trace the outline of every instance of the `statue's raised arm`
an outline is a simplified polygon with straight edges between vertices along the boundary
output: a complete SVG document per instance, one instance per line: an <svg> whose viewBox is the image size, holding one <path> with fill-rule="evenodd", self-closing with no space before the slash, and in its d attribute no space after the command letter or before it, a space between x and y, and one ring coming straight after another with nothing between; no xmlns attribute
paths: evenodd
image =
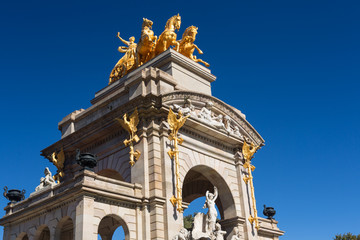
<svg viewBox="0 0 360 240"><path fill-rule="evenodd" d="M118 32L117 36L122 42L128 46L131 44L129 42L125 40L120 37L120 32Z"/></svg>
<svg viewBox="0 0 360 240"><path fill-rule="evenodd" d="M217 187L214 186L214 197L213 201L215 201L217 199L218 195L218 191Z"/></svg>

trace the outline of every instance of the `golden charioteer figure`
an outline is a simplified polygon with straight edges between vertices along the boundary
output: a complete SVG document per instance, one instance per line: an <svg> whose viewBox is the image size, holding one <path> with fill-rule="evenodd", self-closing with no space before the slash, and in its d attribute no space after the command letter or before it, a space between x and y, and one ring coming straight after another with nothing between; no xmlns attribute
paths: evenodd
<svg viewBox="0 0 360 240"><path fill-rule="evenodd" d="M181 40L177 40L177 35L175 31L180 29L181 23L181 18L179 14L177 14L168 19L164 30L158 38L154 33L152 29L153 22L149 19L143 18L140 41L135 44L135 37L130 37L128 42L120 37L120 32L117 36L126 46L119 46L118 51L125 54L115 65L109 76L109 84L113 83L132 71L168 49L172 46L174 50L196 62L202 63L207 67L211 66L209 64L193 55L195 48L200 54L204 54L194 42L195 41L198 28L194 26L188 27L184 32Z"/></svg>

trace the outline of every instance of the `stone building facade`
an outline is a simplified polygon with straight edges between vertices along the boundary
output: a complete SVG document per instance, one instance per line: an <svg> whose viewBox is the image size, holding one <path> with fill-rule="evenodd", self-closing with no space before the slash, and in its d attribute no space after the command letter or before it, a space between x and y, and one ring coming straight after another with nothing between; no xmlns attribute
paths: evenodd
<svg viewBox="0 0 360 240"><path fill-rule="evenodd" d="M174 163L167 153L171 146L169 135L169 127L166 120L170 107L175 112L179 110L190 116L180 130L180 134L184 141L179 149L180 171L182 190L182 197L185 206L196 198L204 196L206 191L218 187L219 196L216 202L221 216L220 222L226 233L226 239L231 239L234 227L239 227L242 239L276 239L284 233L278 229L276 221L260 218L260 229L255 229L247 220L252 210L248 186L242 179L247 173L243 166L241 148L244 138L261 146L265 141L247 121L243 113L211 95L211 83L216 79L208 69L194 62L175 51L169 49L124 77L96 93L90 108L75 111L64 118L59 124L59 129L62 133L62 138L42 151L43 157L63 149L65 153L65 175L60 184L48 187L15 204L11 204L6 207L6 215L0 220L0 224L4 227L4 240L83 240L96 240L100 234L102 240L110 240L117 227L123 226L126 240L172 239L183 226L183 214L178 212L169 200L175 193ZM129 148L124 146L123 142L129 135L114 119L131 112L138 108L140 122L137 134L141 140L133 147L142 154L133 167L129 163ZM94 171L82 170L75 160L76 149L97 154L98 164Z"/></svg>

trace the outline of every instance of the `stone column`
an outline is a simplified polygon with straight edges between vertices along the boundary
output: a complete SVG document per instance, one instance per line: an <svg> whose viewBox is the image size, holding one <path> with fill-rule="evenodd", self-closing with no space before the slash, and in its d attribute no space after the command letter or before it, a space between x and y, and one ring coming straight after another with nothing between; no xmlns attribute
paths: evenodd
<svg viewBox="0 0 360 240"><path fill-rule="evenodd" d="M242 217L245 217L245 222L243 226L244 235L244 239L247 240L254 240L258 239L257 232L256 228L251 225L248 219L252 210L251 191L250 187L247 186L243 179L245 175L246 170L243 167L242 159L243 159L242 153L238 152L235 156L236 166L236 170L237 174L238 184L241 201Z"/></svg>
<svg viewBox="0 0 360 240"><path fill-rule="evenodd" d="M75 231L74 229L75 235L75 239L78 240L97 240L97 228L95 231L94 220L94 197L82 196L76 208Z"/></svg>
<svg viewBox="0 0 360 240"><path fill-rule="evenodd" d="M3 232L3 240L8 240L12 239L10 237L10 233L11 229L10 225L6 224L8 225L4 225Z"/></svg>

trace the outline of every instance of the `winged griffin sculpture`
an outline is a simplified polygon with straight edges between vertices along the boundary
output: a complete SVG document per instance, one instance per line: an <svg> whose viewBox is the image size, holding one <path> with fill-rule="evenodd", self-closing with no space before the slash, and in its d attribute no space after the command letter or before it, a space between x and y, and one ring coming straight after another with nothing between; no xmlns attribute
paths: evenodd
<svg viewBox="0 0 360 240"><path fill-rule="evenodd" d="M130 147L130 153L129 151L130 157L130 163L132 167L135 164L134 157L136 161L137 161L141 154L138 150L134 151L133 143L138 141L140 140L138 136L136 134L137 130L137 126L139 122L138 112L136 108L134 112L128 119L128 117L126 113L123 115L123 119L118 118L114 119L117 120L125 130L129 132L130 138L125 140L124 141L124 145Z"/></svg>
<svg viewBox="0 0 360 240"><path fill-rule="evenodd" d="M170 158L174 159L175 163L176 171L175 169L176 179L176 189L177 197L173 196L172 196L170 200L174 207L177 203L177 211L181 213L182 211L183 213L182 202L182 198L180 182L179 163L179 153L178 144L182 144L183 140L183 139L178 137L178 132L181 127L185 124L186 120L190 115L184 117L181 111L178 111L178 115L174 114L173 112L171 108L170 108L168 116L168 122L171 132L169 135L169 140L174 141L173 150L169 150L168 153L170 157Z"/></svg>
<svg viewBox="0 0 360 240"><path fill-rule="evenodd" d="M64 175L65 175L63 171L65 159L65 155L63 149L64 148L62 148L59 153L54 152L48 157L51 162L55 165L57 169L57 173L53 176L54 180L58 183L60 182L60 178L64 177Z"/></svg>

